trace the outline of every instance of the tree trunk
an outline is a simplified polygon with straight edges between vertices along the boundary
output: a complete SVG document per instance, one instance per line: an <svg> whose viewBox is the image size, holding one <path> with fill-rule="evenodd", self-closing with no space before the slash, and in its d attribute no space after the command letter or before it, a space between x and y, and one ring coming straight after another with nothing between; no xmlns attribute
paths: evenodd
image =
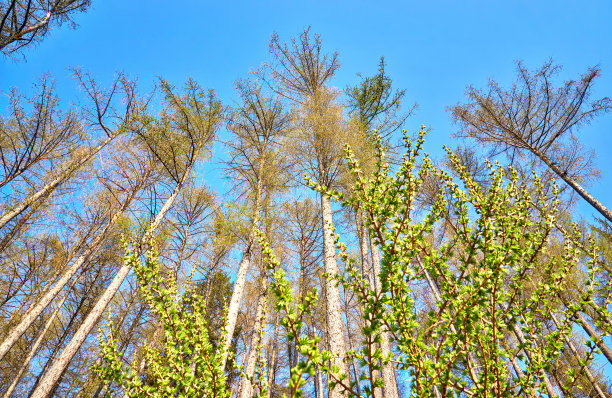
<svg viewBox="0 0 612 398"><path fill-rule="evenodd" d="M541 374L549 397L557 397L558 395L546 373L544 369L541 369ZM522 331L516 323L513 323L513 329L514 333L518 340L520 344L525 345L527 344L527 342ZM525 353L529 361L532 361L531 356L528 350L523 350Z"/></svg>
<svg viewBox="0 0 612 398"><path fill-rule="evenodd" d="M3 398L10 398L11 395L24 373L29 367L30 362L35 355L45 336L63 305L65 301L68 297L72 288L78 280L78 276L72 283L64 296L50 315L42 330L36 340L32 345L27 356L23 361L22 365L17 374L14 378L11 384L5 393Z"/></svg>
<svg viewBox="0 0 612 398"><path fill-rule="evenodd" d="M329 195L321 194L322 223L323 231L324 261L325 271L328 275L326 279L326 313L329 345L331 353L334 355L332 359L332 366L338 366L339 372L349 376L349 370L343 358L346 352L345 336L342 315L342 307L341 303L340 290L334 278L338 273L338 266L337 266L331 201ZM340 388L329 391L329 398L341 398Z"/></svg>
<svg viewBox="0 0 612 398"><path fill-rule="evenodd" d="M589 381L597 393L600 398L606 398L606 396L599 386L599 385L590 371L588 365L584 367L585 373ZM581 357L578 351L570 339L564 334L564 338L568 346L577 360L580 361ZM555 315L551 311L550 316L558 330L559 329L560 325Z"/></svg>
<svg viewBox="0 0 612 398"><path fill-rule="evenodd" d="M602 215L610 222L612 222L612 213L609 209L596 199L592 195L565 172L561 170L561 168L547 156L543 153L534 149L529 148L532 152L550 168L554 172L569 185L585 200L590 204Z"/></svg>
<svg viewBox="0 0 612 398"><path fill-rule="evenodd" d="M50 196L51 193L60 185L68 179L87 162L92 159L95 155L115 138L119 135L115 134L107 138L98 145L92 149L85 155L71 161L64 171L62 171L49 183L3 215L0 219L0 229L2 229L6 224L25 210L36 203L39 199Z"/></svg>
<svg viewBox="0 0 612 398"><path fill-rule="evenodd" d="M399 398L399 394L394 364L390 360L390 362L382 364L383 391L382 396L386 398ZM370 240L370 245L372 257L372 261L375 287L377 294L380 294L382 287L380 279L381 267L379 248ZM381 332L381 341L380 346L383 357L387 357L392 354L391 343L391 334L383 328Z"/></svg>
<svg viewBox="0 0 612 398"><path fill-rule="evenodd" d="M323 390L323 380L321 372L318 365L317 367L316 365L315 375L316 379L315 384L315 398L322 398L324 397Z"/></svg>
<svg viewBox="0 0 612 398"><path fill-rule="evenodd" d="M263 187L263 182L259 178L257 185L255 196L255 204L252 228L244 249L236 277L228 310L227 319L227 324L225 330L225 339L222 353L224 353L221 368L225 369L239 312L246 281L246 277L249 269L253 245L255 238L255 232L258 227L261 214L261 198Z"/></svg>
<svg viewBox="0 0 612 398"><path fill-rule="evenodd" d="M38 302L25 313L20 323L11 330L0 345L0 361L29 327L38 317L77 272L95 253L108 234L115 223L127 208L131 202L133 195L128 198L124 204L111 218L103 230L94 239L89 246L83 253L52 287L43 296Z"/></svg>
<svg viewBox="0 0 612 398"><path fill-rule="evenodd" d="M276 373L276 366L277 354L278 350L277 347L276 342L278 338L278 329L280 317L278 311L275 316L273 332L273 338L270 344L270 352L271 350L268 372L268 387L265 398L270 398L272 389L274 385L275 381Z"/></svg>
<svg viewBox="0 0 612 398"><path fill-rule="evenodd" d="M258 352L257 348L261 341L260 329L262 328L262 324L265 324L265 309L267 305L267 294L264 285L263 290L259 296L257 306L255 322L250 337L250 348L244 372L247 376L241 378L239 392L239 398L250 398L253 394L253 384L256 382L253 380ZM262 280L262 286L267 279L267 278L263 277Z"/></svg>
<svg viewBox="0 0 612 398"><path fill-rule="evenodd" d="M610 364L612 364L612 350L608 347L599 334L591 325L581 312L576 312L576 318L578 322L589 336L589 337L593 339L598 347L607 359Z"/></svg>
<svg viewBox="0 0 612 398"><path fill-rule="evenodd" d="M32 394L31 398L42 398L47 397L66 368L105 310L131 269L130 264L123 264L110 284L98 300L69 343L41 381L38 387ZM151 233L155 231L171 207L186 181L191 169L187 169L182 178L177 184L174 189L156 216L149 229ZM148 243L148 233L142 238L138 252L139 257Z"/></svg>
<svg viewBox="0 0 612 398"><path fill-rule="evenodd" d="M250 240L247 244L243 252L234 284L232 295L228 309L227 322L224 335L225 337L224 345L222 349L224 353L221 369L225 369L226 365L237 320L243 293L245 288L246 278L250 266L251 252L253 243Z"/></svg>

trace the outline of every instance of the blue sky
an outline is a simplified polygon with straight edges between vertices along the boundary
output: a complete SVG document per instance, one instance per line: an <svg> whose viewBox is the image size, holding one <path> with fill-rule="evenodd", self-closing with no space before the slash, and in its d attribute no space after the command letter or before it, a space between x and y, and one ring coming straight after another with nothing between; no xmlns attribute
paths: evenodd
<svg viewBox="0 0 612 398"><path fill-rule="evenodd" d="M0 92L12 86L26 89L45 72L54 76L61 95L69 99L74 94L69 67L78 66L90 71L93 76L107 82L117 70L137 78L144 89L151 86L156 76L161 76L179 85L190 75L204 86L215 88L222 99L231 104L234 99L233 82L268 59L267 46L272 32L276 30L285 41L309 25L322 36L325 49L338 51L342 67L332 84L341 87L357 82L357 73L374 74L380 56L384 55L388 63L388 71L396 87L406 89L408 102L418 102L420 108L405 126L410 130L417 130L422 123L433 128L426 149L436 155L443 144L453 145L450 136L455 129L444 108L463 100L466 84L483 87L490 76L505 85L515 80L515 60L523 60L528 67L535 68L550 58L563 65L562 79L576 78L590 66L601 65L603 74L595 86L594 98L612 95L612 1L359 1L198 1L194 0L159 1L94 0L90 11L75 18L79 26L75 31L67 26L56 29L39 45L25 52L26 61L0 60ZM612 114L607 114L578 132L586 145L595 149L602 178L589 188L608 207L612 207L612 158L608 153L612 145ZM579 206L587 218L592 212L586 203Z"/></svg>

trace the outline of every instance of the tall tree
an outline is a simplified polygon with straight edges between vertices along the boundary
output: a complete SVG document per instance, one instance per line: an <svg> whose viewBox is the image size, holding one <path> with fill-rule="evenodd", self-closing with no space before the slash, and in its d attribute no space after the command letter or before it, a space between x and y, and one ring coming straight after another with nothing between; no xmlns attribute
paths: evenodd
<svg viewBox="0 0 612 398"><path fill-rule="evenodd" d="M327 86L339 67L338 56L336 52L329 55L323 53L322 42L319 34L311 35L308 27L289 44L281 42L277 34L273 35L269 47L274 63L264 66L259 76L265 81L279 94L293 101L298 105L297 126L292 137L292 153L302 170L313 176L319 184L329 187L335 187L342 163L346 129L343 124L342 109L336 102L337 94ZM338 268L334 243L334 228L330 196L323 192L320 196L321 204L325 271L328 275L325 288L328 338L331 351L335 355L331 362L344 374L348 376L348 368L341 355L346 351L345 332L340 291L334 279L338 272ZM329 397L338 397L340 392L332 389Z"/></svg>
<svg viewBox="0 0 612 398"><path fill-rule="evenodd" d="M144 119L147 129L142 129L144 138L150 149L162 164L169 177L174 180L174 187L148 228L148 233L144 235L138 248L138 254L143 253L148 243L149 236L154 233L174 203L178 195L186 183L196 162L211 145L223 116L223 109L220 100L216 99L213 92L204 90L190 79L186 85L184 94L177 94L172 86L165 81L161 82L166 107L158 119ZM33 393L33 397L47 397L74 356L105 310L131 269L131 263L125 263L119 269L111 282L95 304L70 341L41 380L38 387Z"/></svg>
<svg viewBox="0 0 612 398"><path fill-rule="evenodd" d="M612 100L608 97L589 102L592 87L600 72L598 67L591 68L576 81L570 79L557 88L553 84L554 78L561 68L549 61L533 73L518 62L518 81L507 90L491 79L487 91L481 91L468 86L467 92L468 102L449 108L451 115L460 126L458 135L473 138L482 145L491 145L497 153L506 153L512 162L521 154L530 154L543 163L610 222L612 222L612 212L586 190L583 186L592 177L591 154L584 150L579 140L573 133L581 126L590 122L598 115L612 110Z"/></svg>
<svg viewBox="0 0 612 398"><path fill-rule="evenodd" d="M231 113L228 122L228 127L234 138L226 144L229 150L228 172L233 175L247 198L250 217L246 240L233 289L232 297L229 304L226 331L226 336L233 336L248 271L250 266L253 246L258 228L260 228L266 199L284 185L280 176L285 163L278 147L283 136L286 135L290 120L281 102L276 99L265 96L256 84L245 81L238 81L236 87L242 100L242 105ZM224 350L228 353L231 339L226 339Z"/></svg>

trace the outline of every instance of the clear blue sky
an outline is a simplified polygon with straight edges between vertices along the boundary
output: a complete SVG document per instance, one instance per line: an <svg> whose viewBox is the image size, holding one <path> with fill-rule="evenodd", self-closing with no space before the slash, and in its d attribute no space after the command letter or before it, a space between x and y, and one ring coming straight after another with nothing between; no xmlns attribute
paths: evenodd
<svg viewBox="0 0 612 398"><path fill-rule="evenodd" d="M388 63L388 71L396 87L406 89L408 101L419 103L418 113L408 121L407 128L415 131L421 123L433 127L427 146L429 152L438 153L442 144L450 142L450 135L454 129L444 108L464 99L466 84L483 87L490 76L506 85L514 79L515 60L523 60L528 67L535 68L551 57L564 66L562 78L576 78L589 67L599 64L604 74L595 85L594 97L612 96L612 2L608 1L351 1L213 1L180 0L174 1L94 0L90 11L75 18L79 26L75 31L66 26L55 30L39 45L25 52L26 62L0 59L0 90L4 92L11 86L27 88L45 72L54 75L61 94L70 96L73 86L68 67L81 66L103 81L109 81L116 70L138 78L143 87L150 87L157 74L179 85L190 75L204 86L215 88L225 103L231 103L235 97L232 86L236 78L243 77L267 59L267 46L271 33L276 30L285 41L308 26L322 35L325 49L339 51L342 67L333 84L342 88L357 81L356 73L370 74L375 73L379 56L384 55ZM612 114L607 114L579 132L586 145L595 149L602 177L589 188L608 207L612 207ZM586 217L592 212L587 205L580 205Z"/></svg>

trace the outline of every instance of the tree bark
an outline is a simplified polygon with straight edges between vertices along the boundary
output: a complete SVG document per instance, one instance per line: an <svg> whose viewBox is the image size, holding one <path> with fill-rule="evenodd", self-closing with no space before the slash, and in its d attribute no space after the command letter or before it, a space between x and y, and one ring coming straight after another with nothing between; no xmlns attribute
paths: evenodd
<svg viewBox="0 0 612 398"><path fill-rule="evenodd" d="M395 368L394 364L391 361L382 365L383 392L382 396L386 398L399 398ZM381 267L379 248L370 240L370 246L372 257L372 265L374 276L374 283L377 294L381 294L382 286L380 279ZM391 343L392 336L388 331L383 329L381 333L381 341L380 346L383 357L386 357L392 354Z"/></svg>
<svg viewBox="0 0 612 398"><path fill-rule="evenodd" d="M331 200L329 196L321 193L322 224L323 229L324 263L325 271L328 275L326 279L326 313L329 345L331 353L333 354L332 365L338 367L339 372L349 376L349 370L343 358L346 352L345 338L340 291L336 281L333 279L338 273L338 269L336 255ZM329 398L342 398L339 387L329 391Z"/></svg>

